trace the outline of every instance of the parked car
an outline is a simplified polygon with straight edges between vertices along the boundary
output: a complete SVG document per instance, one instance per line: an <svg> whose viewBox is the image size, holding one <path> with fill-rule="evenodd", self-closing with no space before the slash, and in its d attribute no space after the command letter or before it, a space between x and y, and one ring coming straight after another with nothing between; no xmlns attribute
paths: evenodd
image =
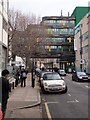
<svg viewBox="0 0 90 120"><path fill-rule="evenodd" d="M42 81L43 83L43 75L46 73L52 73L48 71L42 71L40 76L39 79L40 85L42 88L42 83L43 85Z"/></svg>
<svg viewBox="0 0 90 120"><path fill-rule="evenodd" d="M60 75L58 73L54 72L45 72L42 74L41 81L41 88L43 92L61 92L62 91L66 93L67 91L67 85Z"/></svg>
<svg viewBox="0 0 90 120"><path fill-rule="evenodd" d="M72 75L72 80L79 81L88 81L89 79L88 74L87 76L85 72L73 72Z"/></svg>
<svg viewBox="0 0 90 120"><path fill-rule="evenodd" d="M58 69L58 73L61 75L59 76L66 76L66 74L65 70L61 69L59 71Z"/></svg>

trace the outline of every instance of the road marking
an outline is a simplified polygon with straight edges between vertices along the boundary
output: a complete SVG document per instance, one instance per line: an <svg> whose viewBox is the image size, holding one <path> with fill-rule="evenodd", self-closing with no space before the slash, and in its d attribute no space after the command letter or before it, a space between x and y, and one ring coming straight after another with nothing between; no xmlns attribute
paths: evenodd
<svg viewBox="0 0 90 120"><path fill-rule="evenodd" d="M57 102L48 102L46 103L51 104L55 103L56 104L60 102L55 101Z"/></svg>
<svg viewBox="0 0 90 120"><path fill-rule="evenodd" d="M68 94L68 96L71 96L71 94Z"/></svg>
<svg viewBox="0 0 90 120"><path fill-rule="evenodd" d="M89 89L90 89L90 87L86 86L85 87Z"/></svg>
<svg viewBox="0 0 90 120"><path fill-rule="evenodd" d="M47 102L45 102L45 106L48 119L51 120L52 120L52 119L48 106Z"/></svg>
<svg viewBox="0 0 90 120"><path fill-rule="evenodd" d="M76 102L80 102L76 99L75 100Z"/></svg>
<svg viewBox="0 0 90 120"><path fill-rule="evenodd" d="M76 82L76 84L79 84L80 86L81 83Z"/></svg>
<svg viewBox="0 0 90 120"><path fill-rule="evenodd" d="M80 102L76 99L72 101L67 101L67 103L75 103Z"/></svg>

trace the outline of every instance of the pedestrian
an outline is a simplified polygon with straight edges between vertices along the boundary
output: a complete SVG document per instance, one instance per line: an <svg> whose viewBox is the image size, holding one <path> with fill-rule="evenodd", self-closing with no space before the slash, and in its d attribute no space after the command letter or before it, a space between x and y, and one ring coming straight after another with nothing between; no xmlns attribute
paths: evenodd
<svg viewBox="0 0 90 120"><path fill-rule="evenodd" d="M58 72L59 69L56 67L54 67L54 72Z"/></svg>
<svg viewBox="0 0 90 120"><path fill-rule="evenodd" d="M21 73L21 87L23 87L23 83L25 88L26 84L27 72L24 68L22 68Z"/></svg>
<svg viewBox="0 0 90 120"><path fill-rule="evenodd" d="M0 120L2 120L3 114L2 115L1 103L0 104Z"/></svg>
<svg viewBox="0 0 90 120"><path fill-rule="evenodd" d="M86 73L86 69L84 69L85 74Z"/></svg>
<svg viewBox="0 0 90 120"><path fill-rule="evenodd" d="M10 86L8 78L9 73L10 72L6 69L2 71L2 79L1 77L2 85L2 102L1 100L2 104L2 107L1 105L3 116L3 120L4 118L7 106L7 102L9 97L9 92L11 92L11 86Z"/></svg>

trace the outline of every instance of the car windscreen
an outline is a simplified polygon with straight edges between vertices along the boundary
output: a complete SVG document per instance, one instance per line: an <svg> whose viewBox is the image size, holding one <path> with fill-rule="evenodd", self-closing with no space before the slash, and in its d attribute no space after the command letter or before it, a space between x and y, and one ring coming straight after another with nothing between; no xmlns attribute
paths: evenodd
<svg viewBox="0 0 90 120"><path fill-rule="evenodd" d="M48 73L50 74L44 74L43 77L44 80L60 80L61 78L59 74L52 74Z"/></svg>
<svg viewBox="0 0 90 120"><path fill-rule="evenodd" d="M60 73L65 73L65 71L63 70L59 70Z"/></svg>
<svg viewBox="0 0 90 120"><path fill-rule="evenodd" d="M60 71L60 73L65 73L65 71Z"/></svg>
<svg viewBox="0 0 90 120"><path fill-rule="evenodd" d="M82 76L86 76L86 73L84 72L77 72L77 75Z"/></svg>

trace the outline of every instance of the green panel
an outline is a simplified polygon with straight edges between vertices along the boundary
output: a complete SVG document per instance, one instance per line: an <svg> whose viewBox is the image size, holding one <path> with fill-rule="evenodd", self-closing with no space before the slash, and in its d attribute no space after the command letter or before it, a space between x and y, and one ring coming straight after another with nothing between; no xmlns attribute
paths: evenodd
<svg viewBox="0 0 90 120"><path fill-rule="evenodd" d="M58 29L58 33L61 34L61 29Z"/></svg>
<svg viewBox="0 0 90 120"><path fill-rule="evenodd" d="M90 7L76 7L71 16L74 16L76 18L75 25L77 25L84 16L90 11Z"/></svg>
<svg viewBox="0 0 90 120"><path fill-rule="evenodd" d="M70 34L70 29L68 29L68 34Z"/></svg>
<svg viewBox="0 0 90 120"><path fill-rule="evenodd" d="M50 29L50 33L52 34L52 29Z"/></svg>

